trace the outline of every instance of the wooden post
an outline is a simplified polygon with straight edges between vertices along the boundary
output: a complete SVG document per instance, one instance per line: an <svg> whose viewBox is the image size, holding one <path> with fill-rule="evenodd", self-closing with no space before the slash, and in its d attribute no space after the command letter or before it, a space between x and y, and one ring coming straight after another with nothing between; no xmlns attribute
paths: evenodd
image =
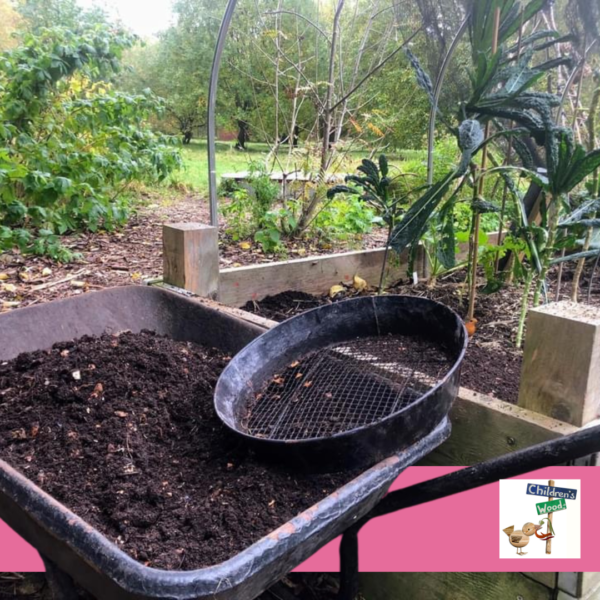
<svg viewBox="0 0 600 600"><path fill-rule="evenodd" d="M547 527L547 533L551 533L551 526L553 519L553 513L551 512L549 513L548 514L548 519L549 523ZM546 554L551 554L551 539L546 540ZM553 480L549 480L548 484L551 488L555 486L555 481ZM550 501L555 499L556 498L550 497L547 499Z"/></svg>
<svg viewBox="0 0 600 600"><path fill-rule="evenodd" d="M187 290L204 297L216 298L218 292L219 272L218 241L218 232L217 228L198 223L181 223L163 225L163 278L166 283Z"/></svg>
<svg viewBox="0 0 600 600"><path fill-rule="evenodd" d="M559 302L531 310L528 315L527 333L518 404L522 407L580 427L598 418L600 411L600 309L570 302Z"/></svg>

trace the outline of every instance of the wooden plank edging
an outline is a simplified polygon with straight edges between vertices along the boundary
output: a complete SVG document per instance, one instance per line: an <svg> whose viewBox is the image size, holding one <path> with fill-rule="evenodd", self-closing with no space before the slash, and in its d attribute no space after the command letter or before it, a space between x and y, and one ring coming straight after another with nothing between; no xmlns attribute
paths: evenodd
<svg viewBox="0 0 600 600"><path fill-rule="evenodd" d="M225 305L239 307L251 300L258 301L267 296L291 290L314 294L326 293L332 285L340 283L351 283L355 274L364 279L371 285L378 285L385 250L381 248L369 250L348 252L338 254L310 257L279 262L224 269L220 271L218 300ZM408 253L406 252L399 257L391 253L387 268L386 276L388 280L396 280L406 276L408 267ZM415 270L420 278L425 273L424 252L419 250L415 263Z"/></svg>

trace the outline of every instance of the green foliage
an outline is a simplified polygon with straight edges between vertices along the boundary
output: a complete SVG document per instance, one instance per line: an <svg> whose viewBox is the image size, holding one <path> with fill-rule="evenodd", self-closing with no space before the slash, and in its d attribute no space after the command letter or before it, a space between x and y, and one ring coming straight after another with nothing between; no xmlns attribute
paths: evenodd
<svg viewBox="0 0 600 600"><path fill-rule="evenodd" d="M48 254L62 260L69 258L68 253L62 249L57 236L81 229L111 228L124 222L128 214L127 187L133 181L155 181L164 179L180 164L178 150L173 147L170 139L153 133L146 123L150 115L163 110L160 101L150 93L135 96L115 91L107 81L118 69L122 51L135 41L130 34L99 24L80 34L62 28L40 29L34 34L25 33L19 46L3 54L0 60L0 250L18 247L21 251Z"/></svg>
<svg viewBox="0 0 600 600"><path fill-rule="evenodd" d="M322 239L330 241L343 241L348 240L355 236L368 233L373 229L373 225L382 223L381 217L377 216L375 210L364 203L360 198L353 194L340 196L328 202L325 206L315 217L309 229L309 234L314 235Z"/></svg>
<svg viewBox="0 0 600 600"><path fill-rule="evenodd" d="M377 164L368 159L364 159L357 169L361 175L349 175L345 177L346 182L354 186L338 185L330 188L327 193L327 197L331 199L339 194L360 195L361 200L367 205L373 208L388 227L391 233L398 217L403 212L403 202L407 199L394 197L390 192L391 181L388 160L385 155L381 155Z"/></svg>
<svg viewBox="0 0 600 600"><path fill-rule="evenodd" d="M273 214L269 214L280 192L279 185L271 180L262 163L254 162L249 164L249 176L246 182L230 184L232 190L230 201L222 206L222 212L227 217L229 224L229 232L235 240L246 238L254 235L262 228L271 229L277 217ZM275 235L270 235L265 239L265 243L275 243ZM261 234L259 238L264 238Z"/></svg>
<svg viewBox="0 0 600 600"><path fill-rule="evenodd" d="M236 240L246 239L251 237L260 244L264 252L270 253L282 250L282 239L295 234L302 207L302 200L289 198L278 202L279 186L271 181L263 166L258 163L251 163L251 175L246 183L236 184L228 202L223 205L221 210L226 217L229 225L228 233ZM346 241L356 235L367 233L372 229L373 225L380 222L373 209L353 195L345 195L342 197L328 200L321 206L305 232L306 237L316 237L323 241Z"/></svg>

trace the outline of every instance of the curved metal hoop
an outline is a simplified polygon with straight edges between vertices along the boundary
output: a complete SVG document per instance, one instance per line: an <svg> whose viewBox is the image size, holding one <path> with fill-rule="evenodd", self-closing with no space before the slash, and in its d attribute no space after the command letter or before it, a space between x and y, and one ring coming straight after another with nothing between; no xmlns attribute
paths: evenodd
<svg viewBox="0 0 600 600"><path fill-rule="evenodd" d="M218 227L218 208L216 174L216 128L215 121L217 88L222 55L229 27L237 4L237 0L228 0L227 6L221 23L214 54L210 77L208 98L207 121L207 144L209 180L210 220L212 226Z"/></svg>

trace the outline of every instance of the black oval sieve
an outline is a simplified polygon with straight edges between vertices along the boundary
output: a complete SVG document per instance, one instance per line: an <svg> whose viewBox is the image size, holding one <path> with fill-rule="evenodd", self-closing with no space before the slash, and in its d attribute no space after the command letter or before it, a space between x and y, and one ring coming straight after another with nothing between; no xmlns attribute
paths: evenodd
<svg viewBox="0 0 600 600"><path fill-rule="evenodd" d="M330 471L372 464L414 443L430 432L445 418L458 391L460 365L468 339L462 320L447 307L428 299L404 296L380 296L355 298L311 310L285 321L259 337L237 354L223 372L216 387L215 406L218 415L227 426L276 460L289 460L313 471Z"/></svg>

